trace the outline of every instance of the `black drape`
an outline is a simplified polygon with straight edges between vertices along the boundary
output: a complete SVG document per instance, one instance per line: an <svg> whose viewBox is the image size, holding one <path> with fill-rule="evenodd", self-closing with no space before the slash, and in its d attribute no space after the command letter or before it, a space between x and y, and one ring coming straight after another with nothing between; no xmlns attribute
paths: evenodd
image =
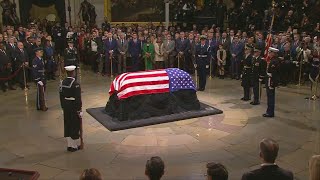
<svg viewBox="0 0 320 180"><path fill-rule="evenodd" d="M21 23L25 25L26 23L27 25L30 15L30 11L32 7L33 4L40 7L48 7L54 5L55 5L55 9L57 10L58 16L61 22L61 24L64 24L66 20L65 3L65 1L63 0L19 0L20 13Z"/></svg>

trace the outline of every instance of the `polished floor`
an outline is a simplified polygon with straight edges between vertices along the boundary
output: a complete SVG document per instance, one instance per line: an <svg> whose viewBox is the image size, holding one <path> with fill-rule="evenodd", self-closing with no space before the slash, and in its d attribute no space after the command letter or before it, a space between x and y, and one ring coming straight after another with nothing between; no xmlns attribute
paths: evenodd
<svg viewBox="0 0 320 180"><path fill-rule="evenodd" d="M309 93L308 88L292 86L278 88L276 94L276 117L269 119L260 117L266 110L265 92L263 92L262 104L258 106L253 106L246 102L241 101L242 91L239 81L227 79L223 80L214 78L208 81L206 92L198 92L198 98L202 101L223 110L223 114L133 129L111 132L106 129L85 112L83 119L85 150L69 154L66 150L66 142L63 136L63 118L58 95L58 88L59 80L48 82L47 103L49 108L48 112L40 112L35 110L35 89L32 85L27 94L27 102L23 90L9 91L5 93L0 92L0 167L35 170L41 174L40 179L50 179L67 180L78 179L80 173L83 169L93 167L99 169L106 180L145 179L144 170L146 160L152 156L159 156L163 158L166 166L164 179L170 180L205 179L204 175L206 171L205 164L212 161L224 163L229 171L231 180L240 179L243 172L256 168L260 165L258 142L265 137L275 138L281 146L277 163L282 167L293 171L296 179L303 180L308 179L308 161L311 155L320 153L320 101L308 101L304 99ZM104 106L108 99L108 90L110 82L110 78L98 76L89 72L82 73L83 109L94 107Z"/></svg>

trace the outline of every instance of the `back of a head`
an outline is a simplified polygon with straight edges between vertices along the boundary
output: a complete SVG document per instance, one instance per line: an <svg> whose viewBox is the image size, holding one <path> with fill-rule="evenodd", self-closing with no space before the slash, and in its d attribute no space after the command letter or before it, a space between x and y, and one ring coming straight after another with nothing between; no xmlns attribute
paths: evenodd
<svg viewBox="0 0 320 180"><path fill-rule="evenodd" d="M211 162L212 163L208 163L206 167L207 167L207 175L213 180L228 180L228 172L224 165L223 165L219 163L215 163Z"/></svg>
<svg viewBox="0 0 320 180"><path fill-rule="evenodd" d="M145 173L149 178L151 180L160 180L164 173L164 169L165 167L164 163L160 157L156 156L155 157L151 157L150 160L147 161L146 166Z"/></svg>
<svg viewBox="0 0 320 180"><path fill-rule="evenodd" d="M316 155L312 156L309 162L309 170L310 180L319 180L320 178L320 155Z"/></svg>
<svg viewBox="0 0 320 180"><path fill-rule="evenodd" d="M265 139L263 139L260 143L260 151L262 155L262 157L266 163L274 163L278 155L279 147L278 143L274 140L267 138Z"/></svg>
<svg viewBox="0 0 320 180"><path fill-rule="evenodd" d="M93 168L89 169L85 169L82 173L79 179L82 180L102 180L101 174L100 173L97 169Z"/></svg>

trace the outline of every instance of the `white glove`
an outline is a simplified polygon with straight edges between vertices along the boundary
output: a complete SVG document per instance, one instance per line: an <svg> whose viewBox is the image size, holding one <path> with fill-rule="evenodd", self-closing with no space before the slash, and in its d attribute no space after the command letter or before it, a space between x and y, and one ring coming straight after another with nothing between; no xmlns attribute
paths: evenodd
<svg viewBox="0 0 320 180"><path fill-rule="evenodd" d="M209 65L206 65L206 68L209 68Z"/></svg>
<svg viewBox="0 0 320 180"><path fill-rule="evenodd" d="M83 112L81 111L79 111L79 115L82 119L83 115Z"/></svg>
<svg viewBox="0 0 320 180"><path fill-rule="evenodd" d="M197 64L194 64L194 67L197 68Z"/></svg>
<svg viewBox="0 0 320 180"><path fill-rule="evenodd" d="M259 81L262 82L264 80L260 78L259 77Z"/></svg>
<svg viewBox="0 0 320 180"><path fill-rule="evenodd" d="M42 86L44 85L42 81L38 81L38 83L41 87Z"/></svg>

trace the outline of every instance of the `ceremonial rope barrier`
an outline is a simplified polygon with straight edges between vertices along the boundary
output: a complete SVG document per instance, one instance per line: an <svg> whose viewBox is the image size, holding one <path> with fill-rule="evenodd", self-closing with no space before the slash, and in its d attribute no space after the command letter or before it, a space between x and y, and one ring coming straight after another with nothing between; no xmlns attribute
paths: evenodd
<svg viewBox="0 0 320 180"><path fill-rule="evenodd" d="M5 78L0 78L0 81L5 81L10 80L16 76L17 76L21 69L22 69L23 65L19 67L19 69L14 72L14 73L9 76Z"/></svg>

